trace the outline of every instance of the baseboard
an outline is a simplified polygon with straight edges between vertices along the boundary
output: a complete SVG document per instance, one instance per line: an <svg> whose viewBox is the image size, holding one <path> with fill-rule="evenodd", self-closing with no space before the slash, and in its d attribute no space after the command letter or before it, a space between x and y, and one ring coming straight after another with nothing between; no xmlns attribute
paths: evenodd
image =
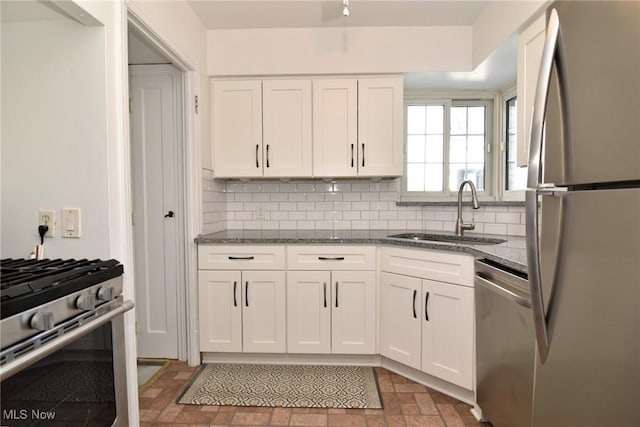
<svg viewBox="0 0 640 427"><path fill-rule="evenodd" d="M382 367L428 387L436 390L461 401L471 405L475 405L474 391L463 388L440 379L428 374L382 356Z"/></svg>
<svg viewBox="0 0 640 427"><path fill-rule="evenodd" d="M381 366L381 356L377 355L351 355L329 354L292 354L238 353L201 353L203 363L244 363L267 364L304 364L309 365L313 364L330 365L352 365L377 367Z"/></svg>

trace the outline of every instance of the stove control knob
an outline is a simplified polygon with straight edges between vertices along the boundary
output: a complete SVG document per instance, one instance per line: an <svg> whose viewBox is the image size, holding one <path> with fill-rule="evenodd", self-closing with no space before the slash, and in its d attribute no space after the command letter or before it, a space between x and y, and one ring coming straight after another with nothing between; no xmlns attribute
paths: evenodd
<svg viewBox="0 0 640 427"><path fill-rule="evenodd" d="M94 295L86 294L84 295L79 295L75 302L75 306L77 309L84 310L91 310L95 309L96 305L96 299Z"/></svg>
<svg viewBox="0 0 640 427"><path fill-rule="evenodd" d="M52 329L54 325L53 313L45 311L41 312L38 312L33 315L30 320L30 327L33 329L44 331Z"/></svg>
<svg viewBox="0 0 640 427"><path fill-rule="evenodd" d="M114 297L114 288L112 287L100 287L97 292L97 296L98 300L105 301L109 301L113 299Z"/></svg>

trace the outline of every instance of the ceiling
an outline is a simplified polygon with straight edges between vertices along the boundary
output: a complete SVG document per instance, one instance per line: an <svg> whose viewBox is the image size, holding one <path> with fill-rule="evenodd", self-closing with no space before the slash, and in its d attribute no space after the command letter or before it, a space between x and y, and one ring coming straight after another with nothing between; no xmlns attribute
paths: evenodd
<svg viewBox="0 0 640 427"><path fill-rule="evenodd" d="M346 17L342 15L343 0L186 0L207 29L285 28L363 26L471 26L490 0L349 0L350 15Z"/></svg>

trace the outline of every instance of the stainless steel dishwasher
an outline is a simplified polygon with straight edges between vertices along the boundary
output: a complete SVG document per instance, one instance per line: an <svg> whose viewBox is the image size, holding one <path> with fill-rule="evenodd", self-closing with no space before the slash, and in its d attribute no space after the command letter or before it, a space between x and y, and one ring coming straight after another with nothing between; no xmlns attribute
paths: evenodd
<svg viewBox="0 0 640 427"><path fill-rule="evenodd" d="M532 413L535 355L535 339L527 277L523 274L488 260L475 260L476 344L477 404L482 411L483 419L492 423L493 427L531 427Z"/></svg>

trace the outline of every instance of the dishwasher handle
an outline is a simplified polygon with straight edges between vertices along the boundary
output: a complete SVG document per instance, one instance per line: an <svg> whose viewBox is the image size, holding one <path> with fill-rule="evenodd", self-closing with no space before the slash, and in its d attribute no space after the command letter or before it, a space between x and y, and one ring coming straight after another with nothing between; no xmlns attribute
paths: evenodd
<svg viewBox="0 0 640 427"><path fill-rule="evenodd" d="M475 283L484 287L504 297L517 304L527 308L531 308L531 300L527 297L519 294L490 280L489 280L477 272L475 278Z"/></svg>

